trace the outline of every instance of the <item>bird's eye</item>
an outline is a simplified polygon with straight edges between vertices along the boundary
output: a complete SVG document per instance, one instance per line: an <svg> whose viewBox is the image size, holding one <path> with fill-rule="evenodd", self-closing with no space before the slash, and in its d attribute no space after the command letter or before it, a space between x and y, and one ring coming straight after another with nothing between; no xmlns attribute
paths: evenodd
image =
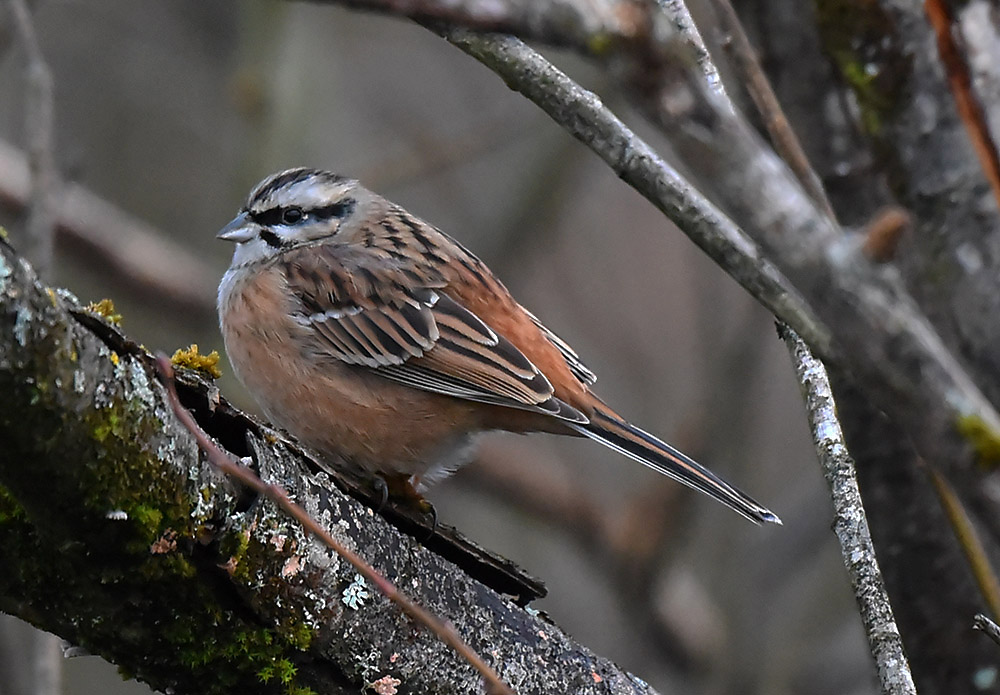
<svg viewBox="0 0 1000 695"><path fill-rule="evenodd" d="M287 225L293 225L301 221L305 216L305 215L302 209L298 207L290 207L282 210L281 221Z"/></svg>

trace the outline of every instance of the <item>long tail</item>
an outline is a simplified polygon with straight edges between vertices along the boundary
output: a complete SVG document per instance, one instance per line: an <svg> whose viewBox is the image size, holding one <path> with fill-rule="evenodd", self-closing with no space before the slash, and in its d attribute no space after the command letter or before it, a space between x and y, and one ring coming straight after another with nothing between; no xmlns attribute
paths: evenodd
<svg viewBox="0 0 1000 695"><path fill-rule="evenodd" d="M639 462L660 473L710 496L755 523L767 522L781 524L780 518L773 513L684 454L650 434L625 421L611 411L599 408L595 410L590 423L583 425L566 423L578 432L615 450Z"/></svg>

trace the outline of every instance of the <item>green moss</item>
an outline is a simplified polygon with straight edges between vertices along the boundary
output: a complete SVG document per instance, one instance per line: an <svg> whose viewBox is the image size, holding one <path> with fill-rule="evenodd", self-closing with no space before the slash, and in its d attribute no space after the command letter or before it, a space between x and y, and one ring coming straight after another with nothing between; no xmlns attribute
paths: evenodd
<svg viewBox="0 0 1000 695"><path fill-rule="evenodd" d="M311 645L314 634L313 629L304 623L298 623L288 628L284 633L284 639L293 647L301 651L307 651Z"/></svg>
<svg viewBox="0 0 1000 695"><path fill-rule="evenodd" d="M902 50L894 22L877 0L815 0L819 31L824 48L831 57L855 95L861 112L862 125L870 135L879 136L887 117L901 101L912 69L912 59Z"/></svg>
<svg viewBox="0 0 1000 695"><path fill-rule="evenodd" d="M214 664L218 660L224 660L231 669L238 672L253 673L256 679L265 684L276 679L285 686L284 691L297 686L294 679L299 669L287 656L288 643L277 632L266 628L250 629L242 628L233 632L233 639L224 643L206 643L203 637L195 632L174 633L171 642L181 646L180 656L182 661L192 669L197 669Z"/></svg>
<svg viewBox="0 0 1000 695"><path fill-rule="evenodd" d="M982 419L976 416L964 416L958 419L957 426L958 430L973 447L980 465L989 469L993 469L1000 465L1000 432L990 428Z"/></svg>
<svg viewBox="0 0 1000 695"><path fill-rule="evenodd" d="M84 423L95 445L80 474L84 479L82 489L89 491L87 506L101 514L110 509L125 511L138 540L146 544L151 543L168 527L184 535L188 534L196 520L191 518L192 510L184 493L184 481L164 476L164 468L158 452L149 450L141 443L159 440L161 422L139 397L112 401L106 407L89 410L84 417ZM135 384L137 392L148 387L148 383Z"/></svg>
<svg viewBox="0 0 1000 695"><path fill-rule="evenodd" d="M188 616L165 628L164 635L182 664L195 673L203 670L215 673L214 682L220 686L218 673L252 674L254 680L267 683L275 679L283 684L285 693L299 688L295 681L298 669L288 656L288 647L294 647L278 631L263 627L251 627L221 609L208 614L205 621ZM238 686L239 678L227 679L229 686ZM206 639L207 633L222 639ZM223 663L224 669L218 670Z"/></svg>
<svg viewBox="0 0 1000 695"><path fill-rule="evenodd" d="M104 443L107 438L114 433L118 426L119 422L118 416L114 413L109 413L107 419L98 423L93 430L93 436L95 440L100 443Z"/></svg>
<svg viewBox="0 0 1000 695"><path fill-rule="evenodd" d="M244 533L229 533L220 541L220 555L225 558L229 558L230 563L236 566L240 564L246 554L249 542L249 536Z"/></svg>
<svg viewBox="0 0 1000 695"><path fill-rule="evenodd" d="M133 521L140 525L141 535L147 536L151 541L159 534L163 520L163 514L160 510L150 506L142 504L139 504L133 507L131 514Z"/></svg>

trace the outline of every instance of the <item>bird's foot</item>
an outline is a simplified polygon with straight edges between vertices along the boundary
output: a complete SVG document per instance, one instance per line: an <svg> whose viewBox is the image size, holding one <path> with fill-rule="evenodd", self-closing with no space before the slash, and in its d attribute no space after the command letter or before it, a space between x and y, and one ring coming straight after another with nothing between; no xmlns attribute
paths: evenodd
<svg viewBox="0 0 1000 695"><path fill-rule="evenodd" d="M404 509L417 512L429 517L430 527L427 537L420 540L424 543L433 536L437 528L437 513L434 507L416 488L419 483L419 478L405 474L381 474L375 479L379 482L375 485L382 496L382 501L375 511L380 511L390 498Z"/></svg>

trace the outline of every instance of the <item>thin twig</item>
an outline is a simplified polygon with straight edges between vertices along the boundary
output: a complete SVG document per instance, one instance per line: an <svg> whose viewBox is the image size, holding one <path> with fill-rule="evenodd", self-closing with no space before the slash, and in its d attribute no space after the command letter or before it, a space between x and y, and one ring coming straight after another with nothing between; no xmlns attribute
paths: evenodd
<svg viewBox="0 0 1000 695"><path fill-rule="evenodd" d="M916 691L874 549L851 457L837 418L835 402L824 365L811 354L807 345L790 328L778 326L793 359L793 364L801 386L816 450L833 499L835 511L834 530L840 543L845 566L850 577L884 693L888 695L915 695Z"/></svg>
<svg viewBox="0 0 1000 695"><path fill-rule="evenodd" d="M955 492L942 475L932 467L926 466L932 482L960 548L965 556L977 585L991 613L995 616L1000 616L1000 583L988 557L987 552L972 521Z"/></svg>
<svg viewBox="0 0 1000 695"><path fill-rule="evenodd" d="M820 178L811 165L800 141L789 123L738 16L729 0L711 0L728 39L723 45L729 50L736 68L742 78L753 101L762 118L776 152L788 165L806 192L831 220L837 219L824 189Z"/></svg>
<svg viewBox="0 0 1000 695"><path fill-rule="evenodd" d="M974 616L973 625L974 629L982 631L991 639L1000 646L1000 625L981 613Z"/></svg>
<svg viewBox="0 0 1000 695"><path fill-rule="evenodd" d="M33 24L30 12L25 0L8 0L16 30L27 54L25 113L25 127L27 135L31 188L26 225L28 244L27 254L41 276L48 275L53 259L56 212L56 189L58 185L54 155L54 103L52 74L44 59Z"/></svg>
<svg viewBox="0 0 1000 695"><path fill-rule="evenodd" d="M657 3L665 14L671 19L676 30L687 39L693 49L696 61L703 73L709 87L729 102L729 97L719 74L719 70L712 59L701 34L690 13L684 0L657 0Z"/></svg>
<svg viewBox="0 0 1000 695"><path fill-rule="evenodd" d="M270 500L286 514L300 523L305 530L316 537L346 560L364 577L373 584L391 601L395 603L412 619L423 625L470 663L487 680L488 692L498 695L514 695L513 691L501 680L496 672L470 647L464 642L452 625L441 620L414 602L380 574L361 557L337 541L300 506L291 501L284 489L277 485L264 482L249 468L236 462L212 442L180 402L175 389L172 363L163 353L156 355L156 365L173 411L181 422L191 433L212 464L225 474Z"/></svg>

